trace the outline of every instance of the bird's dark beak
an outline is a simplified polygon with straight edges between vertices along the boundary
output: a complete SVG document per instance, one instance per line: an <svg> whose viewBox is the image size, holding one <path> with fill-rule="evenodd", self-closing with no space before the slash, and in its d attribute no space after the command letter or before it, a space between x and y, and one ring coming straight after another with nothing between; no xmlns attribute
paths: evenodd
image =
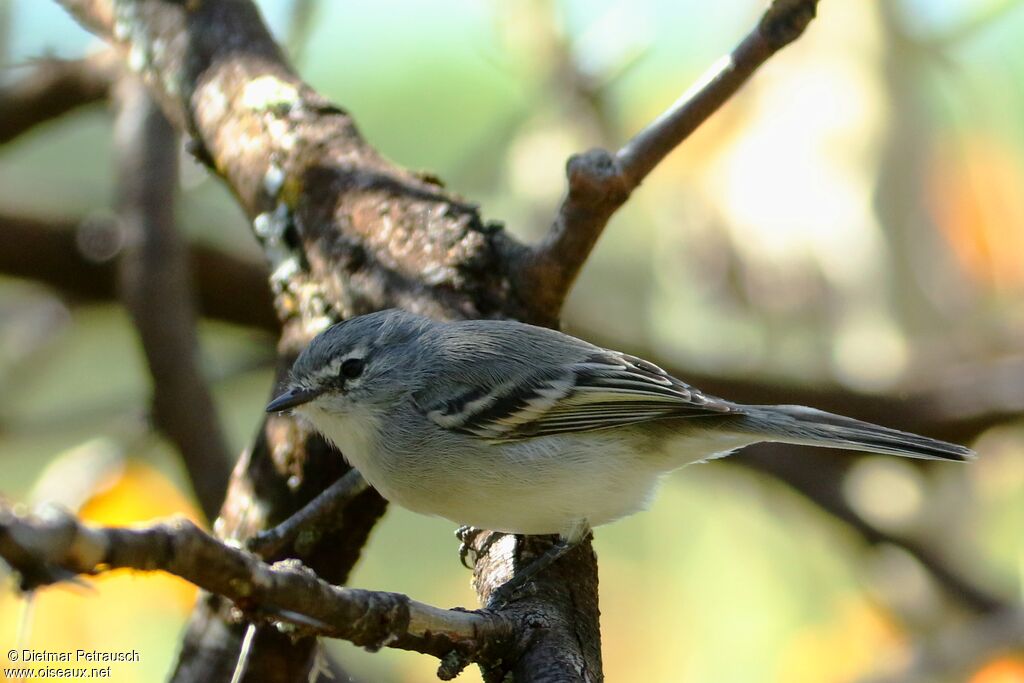
<svg viewBox="0 0 1024 683"><path fill-rule="evenodd" d="M290 389L273 399L266 407L266 412L270 413L283 411L310 402L320 395L321 391L299 387L295 387Z"/></svg>

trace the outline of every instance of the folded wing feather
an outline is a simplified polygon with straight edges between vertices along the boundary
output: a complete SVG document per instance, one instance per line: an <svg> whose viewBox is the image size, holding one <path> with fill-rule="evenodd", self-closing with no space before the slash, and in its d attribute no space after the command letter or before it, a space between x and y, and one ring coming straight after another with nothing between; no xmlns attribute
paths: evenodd
<svg viewBox="0 0 1024 683"><path fill-rule="evenodd" d="M740 406L707 395L675 378L651 363L623 353L602 350L594 353L577 363L565 365L550 371L527 372L489 387L467 386L453 397L419 406L423 413L441 427L498 441L507 441L570 432L598 430L671 417L711 416L739 412Z"/></svg>

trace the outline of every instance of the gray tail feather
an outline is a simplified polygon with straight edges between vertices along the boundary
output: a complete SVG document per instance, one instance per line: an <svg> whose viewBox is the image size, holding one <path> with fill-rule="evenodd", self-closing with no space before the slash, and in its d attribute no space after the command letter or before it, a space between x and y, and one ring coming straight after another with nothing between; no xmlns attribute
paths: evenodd
<svg viewBox="0 0 1024 683"><path fill-rule="evenodd" d="M975 457L974 451L962 446L881 426L807 407L791 405L771 406L743 406L748 426L759 433L772 436L771 440L798 444L822 446L925 459L968 461Z"/></svg>

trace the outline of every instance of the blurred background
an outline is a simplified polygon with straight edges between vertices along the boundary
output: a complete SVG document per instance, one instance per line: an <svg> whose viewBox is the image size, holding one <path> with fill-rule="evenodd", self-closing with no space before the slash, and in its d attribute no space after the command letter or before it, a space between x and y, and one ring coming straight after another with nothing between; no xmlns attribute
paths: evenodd
<svg viewBox="0 0 1024 683"><path fill-rule="evenodd" d="M844 462L830 513L771 476L726 461L687 469L671 477L650 512L598 530L605 671L610 681L957 681L1024 682L1021 609L1024 567L1024 423L1014 417L1024 406L1024 3L1013 0L825 0L805 36L771 60L744 90L661 165L613 220L575 288L564 319L569 332L646 356L686 376L783 399L821 396L829 408L877 406L887 423L965 440L982 454L970 467L852 456ZM563 189L565 158L592 146L618 146L666 107L752 27L764 5L750 0L710 3L693 0L383 0L371 3L264 0L257 3L307 81L352 113L369 142L403 166L434 172L518 236L533 239L546 231ZM98 523L125 524L178 513L202 520L177 453L147 422L151 380L133 327L121 304L92 295L89 281L42 286L30 271L35 242L6 239L0 287L0 495L18 501L56 500ZM115 190L111 111L101 102L35 128L0 146L0 226L27 218L73 239L83 257L102 266L119 255L109 231ZM115 572L89 581L96 591L61 586L43 591L28 605L11 590L0 590L0 643L15 647L19 622L32 649L137 648L143 661L115 672L121 681L161 681L167 674L196 591L176 578ZM469 574L458 563L452 525L390 508L351 581L357 587L402 592L439 606L476 605ZM266 330L203 319L199 327L202 365L232 452L240 452L254 435L271 386L275 339ZM0 99L45 57L78 58L102 47L51 1L0 0ZM191 243L258 264L262 258L243 215L222 184L182 152L178 222ZM343 642L328 647L358 681L432 681L437 662L425 656L388 650L371 655ZM813 474L829 455L806 455L806 472Z"/></svg>

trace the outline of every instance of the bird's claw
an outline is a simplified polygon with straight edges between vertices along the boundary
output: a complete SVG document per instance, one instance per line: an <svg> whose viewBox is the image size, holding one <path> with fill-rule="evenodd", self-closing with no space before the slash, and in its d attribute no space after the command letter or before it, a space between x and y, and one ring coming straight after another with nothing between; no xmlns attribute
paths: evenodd
<svg viewBox="0 0 1024 683"><path fill-rule="evenodd" d="M460 542L459 552L460 562L468 569L473 569L476 562L487 554L495 542L506 534L502 532L490 531L470 526L460 526L455 533ZM471 546L482 533L487 533L488 537L483 541L478 549ZM471 564L466 561L471 551L473 555L473 563Z"/></svg>

